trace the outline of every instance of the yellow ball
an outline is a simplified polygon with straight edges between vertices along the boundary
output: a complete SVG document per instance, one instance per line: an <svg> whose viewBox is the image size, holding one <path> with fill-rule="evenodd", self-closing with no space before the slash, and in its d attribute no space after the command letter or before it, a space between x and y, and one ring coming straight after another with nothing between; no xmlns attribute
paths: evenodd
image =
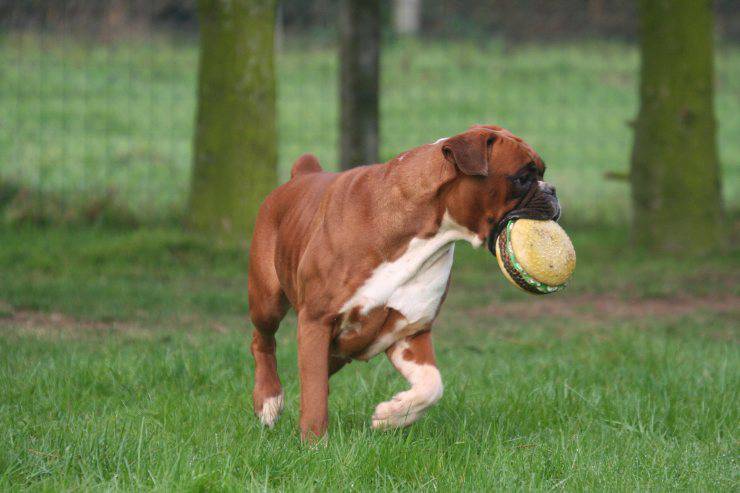
<svg viewBox="0 0 740 493"><path fill-rule="evenodd" d="M520 219L509 222L496 240L495 247L499 265L506 278L516 286L532 294L546 294L562 290L575 269L576 255L572 242L560 225L553 221L545 221L525 219Z"/></svg>

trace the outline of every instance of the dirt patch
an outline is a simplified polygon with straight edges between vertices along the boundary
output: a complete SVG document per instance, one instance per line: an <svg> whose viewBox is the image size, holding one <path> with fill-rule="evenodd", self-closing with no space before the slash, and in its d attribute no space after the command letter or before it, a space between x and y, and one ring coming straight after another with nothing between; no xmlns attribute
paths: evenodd
<svg viewBox="0 0 740 493"><path fill-rule="evenodd" d="M571 328L580 327L584 329L598 327L607 322L624 321L639 323L656 319L674 320L689 316L707 314L725 316L731 319L740 319L740 296L730 295L707 297L638 298L634 299L624 298L613 295L589 295L572 296L543 296L524 301L495 302L483 307L455 311L448 309L442 311L443 319L449 316L457 318L461 315L472 319L522 321L532 322L555 319L568 321ZM48 313L29 310L17 310L0 300L0 330L12 330L41 337L56 337L75 338L114 333L123 333L134 338L150 338L155 334L168 331L212 331L222 333L245 330L244 319L224 321L205 319L192 314L177 320L154 323L139 321L97 321L80 319L57 312ZM735 330L731 333L722 337L734 340L739 336Z"/></svg>
<svg viewBox="0 0 740 493"><path fill-rule="evenodd" d="M27 310L13 310L6 307L0 315L0 329L12 329L39 336L45 336L93 333L126 332L134 335L146 332L144 328L135 323L116 321L106 322L98 321L80 320L70 316L56 312L47 313Z"/></svg>
<svg viewBox="0 0 740 493"><path fill-rule="evenodd" d="M626 299L611 295L583 295L574 297L557 296L540 298L535 301L498 302L479 309L473 309L468 312L473 316L488 316L527 320L555 317L560 318L571 318L588 322L610 320L630 320L648 317L669 318L678 318L702 312L725 314L740 313L740 297L732 295L709 297L679 297L648 299Z"/></svg>
<svg viewBox="0 0 740 493"><path fill-rule="evenodd" d="M520 329L542 328L557 338L566 338L586 333L600 340L608 339L613 327L622 326L632 329L650 331L660 326L664 330L674 330L689 321L702 330L697 335L728 343L740 343L740 326L736 323L740 318L740 296L728 295L709 297L625 298L614 295L560 295L533 297L526 301L497 301L485 306L454 313L442 311L440 327L445 326L454 327L456 333L467 327L471 331L483 330L496 333L497 337L517 344ZM521 344L545 344L541 341L535 343L522 339ZM462 314L466 323L460 324Z"/></svg>
<svg viewBox="0 0 740 493"><path fill-rule="evenodd" d="M42 337L59 337L70 338L91 337L115 333L124 334L128 337L137 338L150 338L164 332L184 332L211 331L221 333L226 333L232 331L244 331L246 324L243 317L223 320L199 317L195 315L190 315L170 320L147 321L146 319L138 320L92 320L82 319L58 312L44 312L32 310L17 310L0 299L0 330L13 331L20 333Z"/></svg>

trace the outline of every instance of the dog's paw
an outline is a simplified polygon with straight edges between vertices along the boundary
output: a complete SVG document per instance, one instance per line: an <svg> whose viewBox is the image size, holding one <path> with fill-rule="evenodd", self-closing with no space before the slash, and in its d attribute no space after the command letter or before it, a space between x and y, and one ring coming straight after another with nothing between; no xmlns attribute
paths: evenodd
<svg viewBox="0 0 740 493"><path fill-rule="evenodd" d="M279 417L284 407L284 395L281 391L279 395L266 398L263 403L261 411L256 413L261 423L269 428L273 428Z"/></svg>
<svg viewBox="0 0 740 493"><path fill-rule="evenodd" d="M422 415L426 406L420 405L413 400L405 391L397 395L391 400L381 403L377 406L372 417L372 427L375 429L386 429L404 427L409 425L418 420Z"/></svg>

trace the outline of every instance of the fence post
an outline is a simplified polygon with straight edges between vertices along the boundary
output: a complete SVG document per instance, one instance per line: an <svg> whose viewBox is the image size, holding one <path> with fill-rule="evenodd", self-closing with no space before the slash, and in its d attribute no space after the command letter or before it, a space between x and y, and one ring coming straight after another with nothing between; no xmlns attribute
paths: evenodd
<svg viewBox="0 0 740 493"><path fill-rule="evenodd" d="M421 4L422 0L393 0L393 23L396 34L413 36L419 33L421 22Z"/></svg>

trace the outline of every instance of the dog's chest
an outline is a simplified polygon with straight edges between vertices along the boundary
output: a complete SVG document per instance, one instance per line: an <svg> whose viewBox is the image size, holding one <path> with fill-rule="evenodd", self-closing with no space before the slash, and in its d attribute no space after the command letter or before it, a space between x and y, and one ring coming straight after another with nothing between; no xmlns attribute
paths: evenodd
<svg viewBox="0 0 740 493"><path fill-rule="evenodd" d="M428 238L412 238L402 255L397 259L380 264L354 293L347 300L340 309L341 320L339 333L336 340L338 354L366 360L383 351L398 341L428 327L428 323L434 320L447 288L454 255L454 241L467 239L475 248L483 242L475 234L458 224L445 214L436 235ZM393 309L396 314L375 310L380 308Z"/></svg>
<svg viewBox="0 0 740 493"><path fill-rule="evenodd" d="M454 256L454 243L450 245L434 257L430 258L418 273L403 284L397 287L388 300L386 306L400 312L409 323L415 323L420 322L424 323L432 321L436 314L447 287Z"/></svg>
<svg viewBox="0 0 740 493"><path fill-rule="evenodd" d="M362 316L374 308L383 306L397 310L409 324L420 322L424 323L433 320L446 289L454 256L454 244L449 241L442 241L438 238L424 239L415 238L411 242L406 252L399 258L391 262L386 262L377 267L372 274L344 305L341 311L345 314L358 307Z"/></svg>

